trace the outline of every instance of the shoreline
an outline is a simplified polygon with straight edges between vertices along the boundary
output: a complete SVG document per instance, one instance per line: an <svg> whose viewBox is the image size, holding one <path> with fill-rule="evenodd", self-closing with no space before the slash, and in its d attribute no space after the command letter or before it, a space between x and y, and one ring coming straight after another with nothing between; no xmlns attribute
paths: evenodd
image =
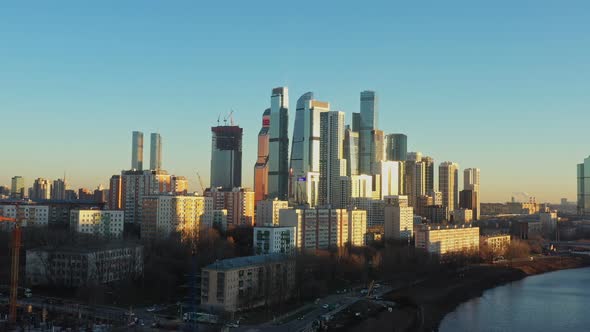
<svg viewBox="0 0 590 332"><path fill-rule="evenodd" d="M481 265L473 266L459 273L448 273L434 276L416 285L396 290L386 295L385 299L393 301L399 304L392 312L383 311L345 329L349 331L384 330L403 331L437 331L444 317L455 310L458 306L470 300L481 296L487 290L526 278L526 277L561 270L586 267L590 266L590 258L574 257L546 257L532 261L491 265Z"/></svg>

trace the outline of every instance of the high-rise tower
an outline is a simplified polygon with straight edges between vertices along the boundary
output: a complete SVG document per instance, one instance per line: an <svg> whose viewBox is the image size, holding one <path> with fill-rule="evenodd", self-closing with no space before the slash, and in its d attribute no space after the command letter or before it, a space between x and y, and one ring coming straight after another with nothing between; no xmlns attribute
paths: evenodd
<svg viewBox="0 0 590 332"><path fill-rule="evenodd" d="M242 159L242 143L243 129L238 126L219 126L211 128L212 134L211 171L211 178L210 185L212 188L221 187L229 189L236 187L241 187Z"/></svg>
<svg viewBox="0 0 590 332"><path fill-rule="evenodd" d="M374 162L374 152L376 149L374 140L379 134L375 135L373 131L378 129L378 107L376 95L374 91L362 91L360 95L360 130L359 137L360 141L359 148L359 172L362 174L370 174L371 170L371 163Z"/></svg>
<svg viewBox="0 0 590 332"><path fill-rule="evenodd" d="M269 158L268 193L269 198L273 198L286 199L288 191L288 179L289 175L288 162L288 146L289 142L288 135L288 87L279 87L272 90L271 101L270 127Z"/></svg>
<svg viewBox="0 0 590 332"><path fill-rule="evenodd" d="M346 161L343 154L344 132L344 113L337 111L332 111L328 112L324 112L320 114L320 171L319 194L319 201L321 205L330 205L334 208L341 208L343 191L340 187L341 181L341 177L346 175Z"/></svg>
<svg viewBox="0 0 590 332"><path fill-rule="evenodd" d="M143 170L143 132L137 131L133 131L132 142L132 159L131 170Z"/></svg>
<svg viewBox="0 0 590 332"><path fill-rule="evenodd" d="M150 150L150 169L153 170L160 170L161 168L161 147L162 149L161 142L161 137L159 133L152 133L151 135Z"/></svg>
<svg viewBox="0 0 590 332"><path fill-rule="evenodd" d="M386 150L387 160L392 161L405 161L407 158L407 136L404 134L391 134L386 136Z"/></svg>
<svg viewBox="0 0 590 332"><path fill-rule="evenodd" d="M577 206L578 214L582 215L586 215L590 214L590 156L585 159L583 163L577 165Z"/></svg>
<svg viewBox="0 0 590 332"><path fill-rule="evenodd" d="M458 208L458 198L459 193L458 188L458 175L459 165L455 163L451 162L442 162L439 167L439 190L442 194L443 206L447 207L450 212Z"/></svg>
<svg viewBox="0 0 590 332"><path fill-rule="evenodd" d="M470 190L475 193L474 197L473 216L475 220L480 220L480 205L481 207L480 198L480 168L469 168L464 170L464 190Z"/></svg>
<svg viewBox="0 0 590 332"><path fill-rule="evenodd" d="M254 181L255 201L257 202L265 199L268 194L268 179L269 139L270 117L271 110L267 109L263 112L262 123L262 127L258 135L258 147L257 160L254 169Z"/></svg>

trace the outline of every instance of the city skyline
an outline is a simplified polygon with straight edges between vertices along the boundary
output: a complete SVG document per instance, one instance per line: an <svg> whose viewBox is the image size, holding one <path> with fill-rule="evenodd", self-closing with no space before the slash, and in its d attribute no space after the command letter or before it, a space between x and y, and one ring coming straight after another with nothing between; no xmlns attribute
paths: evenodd
<svg viewBox="0 0 590 332"><path fill-rule="evenodd" d="M22 175L28 188L36 178L59 179L66 170L70 188L107 186L110 176L128 168L130 131L158 132L165 138L162 155L169 173L187 176L191 190L198 190L196 170L207 180L209 174L210 130L217 118L235 108L236 123L244 128L243 185L251 187L261 112L268 107L268 93L273 87L287 86L292 100L311 90L318 100L329 102L332 110L346 112L346 123L351 125L353 112L360 112L359 92L372 89L379 95L379 128L387 134L400 133L408 135L408 151L419 151L437 161L452 160L463 167L483 170L481 202L508 201L514 192L527 192L541 201L558 202L561 197L576 201L575 165L589 154L588 147L578 139L590 116L585 108L589 101L582 87L588 86L588 49L582 46L588 35L580 8L552 7L541 1L534 10L504 3L486 9L486 19L480 20L481 9L466 5L460 19L453 23L452 9L433 6L425 10L398 6L388 15L378 13L388 5L360 9L359 14L378 18L358 30L339 31L337 22L354 12L348 7L334 8L327 29L318 31L289 20L295 14L280 14L266 25L252 26L237 14L247 9L236 5L229 13L237 26L249 26L248 33L232 28L221 29L210 39L199 27L218 27L212 19L195 20L181 11L195 13L194 6L183 4L173 7L150 7L130 18L131 6L114 14L106 8L49 7L26 12L16 4L0 13L0 30L12 32L6 36L6 52L0 56L3 72L0 112L4 123L21 123L22 118L36 118L25 126L3 126L4 136L19 139L5 147L0 168L0 184L9 186L12 176ZM101 31L101 15L109 15L115 26L125 31L115 39L109 39L111 30ZM268 56L268 43L282 35L291 45L281 45L281 55ZM414 26L430 16L441 28L427 32ZM323 46L335 51L325 54L304 55L311 49ZM292 140L295 104L291 101L288 134ZM82 45L63 52L56 40ZM307 47L295 47L309 33L315 34ZM319 4L313 18L328 13L327 5ZM161 12L175 17L177 24L170 24L171 18L150 19ZM150 47L154 31L160 38L155 48ZM437 9L449 14L446 18L437 16ZM241 50L240 56L232 55L233 48ZM221 8L211 8L214 18ZM62 20L62 25L51 24L57 18ZM272 31L284 23L284 30ZM554 23L547 28L547 17ZM83 24L88 28L76 31Z"/></svg>

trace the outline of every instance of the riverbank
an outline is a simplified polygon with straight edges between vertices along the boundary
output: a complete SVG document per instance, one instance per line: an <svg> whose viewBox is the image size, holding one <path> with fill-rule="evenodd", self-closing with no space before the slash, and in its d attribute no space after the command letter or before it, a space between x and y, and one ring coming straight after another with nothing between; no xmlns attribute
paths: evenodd
<svg viewBox="0 0 590 332"><path fill-rule="evenodd" d="M528 276L559 270L590 266L590 259L586 258L562 257L547 257L547 258L502 265L479 265L470 267L462 271L442 274L433 276L418 284L399 289L385 296L385 300L390 300L399 304L391 312L383 311L360 322L352 322L345 330L350 331L386 330L391 331L435 331L444 317L462 303L482 295L484 291L507 283L523 279Z"/></svg>

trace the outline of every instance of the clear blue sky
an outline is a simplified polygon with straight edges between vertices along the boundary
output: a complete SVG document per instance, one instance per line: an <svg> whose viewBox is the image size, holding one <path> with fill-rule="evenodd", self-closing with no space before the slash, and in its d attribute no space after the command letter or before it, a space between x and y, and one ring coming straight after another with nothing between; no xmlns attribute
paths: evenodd
<svg viewBox="0 0 590 332"><path fill-rule="evenodd" d="M131 130L159 131L163 138L163 166L171 173L188 176L193 189L197 189L195 172L199 170L207 182L210 156L210 126L215 124L219 114L234 109L236 122L244 128L244 184L251 184L261 112L269 105L271 88L283 85L289 86L291 103L291 135L295 100L305 91L315 91L317 99L329 101L334 109L350 113L359 109L359 91L369 88L378 92L380 99L380 127L387 132L405 132L409 137L409 149L431 155L436 161L455 160L462 167L482 168L482 201L506 201L513 192L527 192L543 200L557 201L561 197L575 198L575 164L590 154L590 93L590 5L589 1L479 1L383 2L357 1L351 4L340 1L15 1L0 3L0 121L1 127L0 184L9 184L11 175L25 175L29 186L34 177L57 178L67 171L71 186L95 187L130 165Z"/></svg>

